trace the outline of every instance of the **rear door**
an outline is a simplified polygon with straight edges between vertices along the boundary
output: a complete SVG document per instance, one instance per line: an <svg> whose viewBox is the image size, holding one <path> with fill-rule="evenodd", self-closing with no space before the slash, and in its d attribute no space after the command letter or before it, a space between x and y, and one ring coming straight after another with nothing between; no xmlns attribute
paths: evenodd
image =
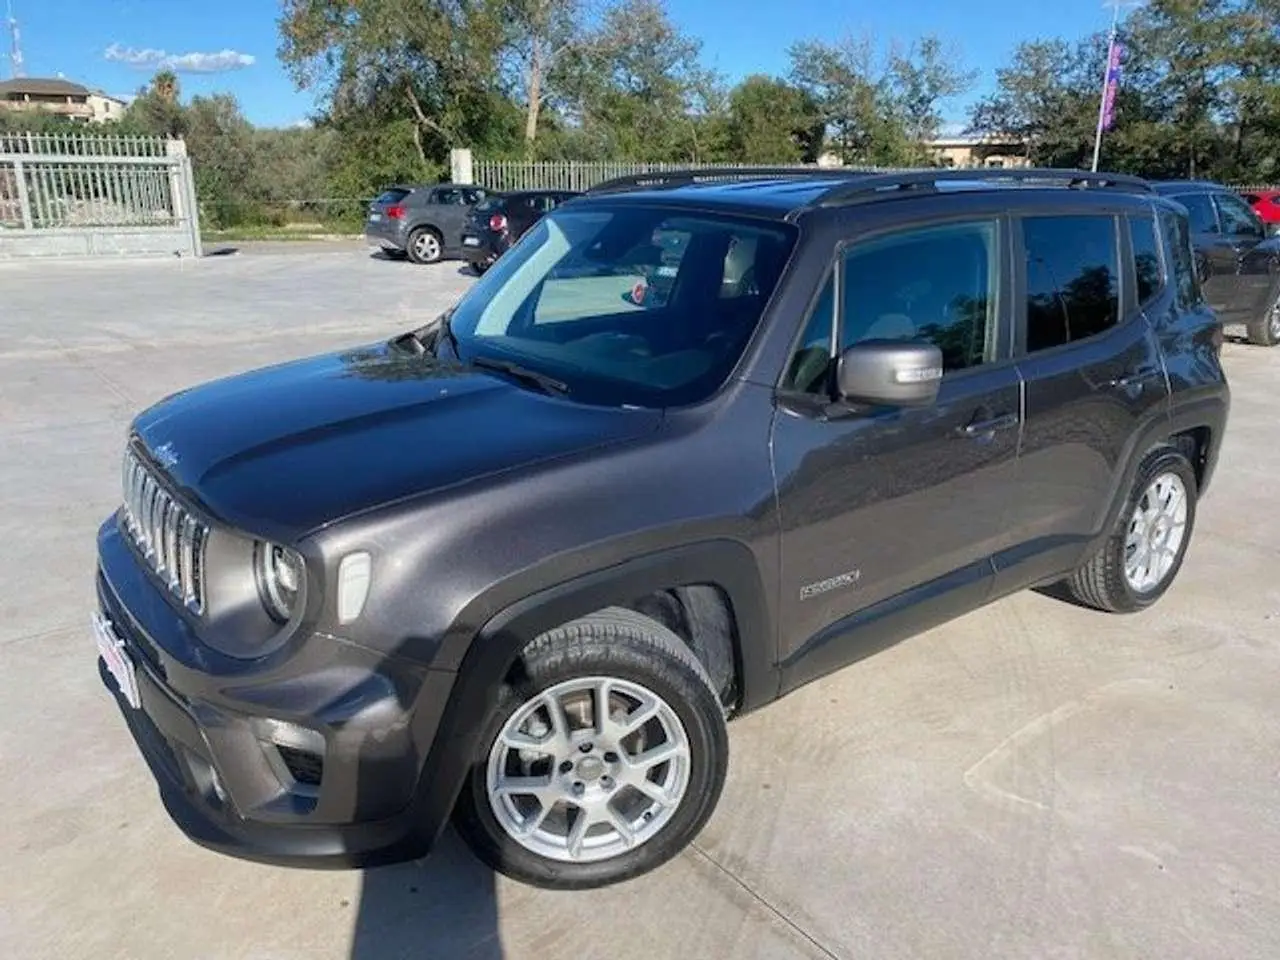
<svg viewBox="0 0 1280 960"><path fill-rule="evenodd" d="M470 212L470 207L462 187L435 188L431 196L431 203L428 209L428 219L441 231L446 249L456 250L462 246L462 234Z"/></svg>
<svg viewBox="0 0 1280 960"><path fill-rule="evenodd" d="M1150 424L1167 415L1167 384L1157 342L1140 302L1128 218L1103 212L1028 215L1019 220L1019 256L1024 272L1016 333L1018 364L1024 383L1024 419L1016 496L1009 503L1009 519L1020 545L995 561L1003 572L998 590L1059 572L1102 528L1137 441Z"/></svg>

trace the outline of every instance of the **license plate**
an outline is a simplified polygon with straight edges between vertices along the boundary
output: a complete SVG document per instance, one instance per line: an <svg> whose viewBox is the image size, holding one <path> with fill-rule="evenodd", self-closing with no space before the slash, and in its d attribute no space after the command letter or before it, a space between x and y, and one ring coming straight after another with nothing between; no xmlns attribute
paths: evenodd
<svg viewBox="0 0 1280 960"><path fill-rule="evenodd" d="M126 702L134 709L139 709L141 705L135 667L121 640L116 634L110 622L103 616L95 614L92 619L92 628L98 651Z"/></svg>
<svg viewBox="0 0 1280 960"><path fill-rule="evenodd" d="M463 241L463 246L480 246L480 240L478 237L470 236L464 236Z"/></svg>
<svg viewBox="0 0 1280 960"><path fill-rule="evenodd" d="M371 213L369 216L369 222L377 222L382 219L382 215L379 213Z"/></svg>

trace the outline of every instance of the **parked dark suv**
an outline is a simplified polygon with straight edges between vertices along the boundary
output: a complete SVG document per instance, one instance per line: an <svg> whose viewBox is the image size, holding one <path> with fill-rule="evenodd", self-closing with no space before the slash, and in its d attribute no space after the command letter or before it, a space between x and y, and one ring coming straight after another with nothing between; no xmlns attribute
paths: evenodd
<svg viewBox="0 0 1280 960"><path fill-rule="evenodd" d="M1206 298L1225 324L1244 325L1250 342L1264 346L1280 344L1280 237L1273 236L1260 216L1243 198L1221 185L1196 180L1155 183L1158 192L1182 205L1188 212L1193 245Z"/></svg>
<svg viewBox="0 0 1280 960"><path fill-rule="evenodd" d="M740 171L677 172L607 184L545 217L440 319L389 341L253 372L172 395L136 419L124 458L124 506L100 528L95 626L101 670L154 773L169 813L197 843L242 856L288 863L362 865L422 856L451 814L482 859L521 880L569 889L610 883L656 867L692 840L717 804L728 763L727 721L869 653L1026 587L1063 582L1079 601L1105 611L1133 612L1158 600L1177 575L1217 459L1230 401L1219 356L1223 331L1196 284L1185 214L1134 178L1054 171L937 171L883 175ZM634 296L653 263L675 267L661 296Z"/></svg>
<svg viewBox="0 0 1280 960"><path fill-rule="evenodd" d="M366 217L365 234L368 243L396 256L406 256L415 263L423 264L435 262L447 256L456 256L463 252L462 234L471 210L486 198L488 191L478 186L454 184L400 185L389 187L371 203Z"/></svg>
<svg viewBox="0 0 1280 960"><path fill-rule="evenodd" d="M580 193L560 190L527 190L491 195L472 209L462 237L463 258L469 262L477 274L482 274L544 215Z"/></svg>

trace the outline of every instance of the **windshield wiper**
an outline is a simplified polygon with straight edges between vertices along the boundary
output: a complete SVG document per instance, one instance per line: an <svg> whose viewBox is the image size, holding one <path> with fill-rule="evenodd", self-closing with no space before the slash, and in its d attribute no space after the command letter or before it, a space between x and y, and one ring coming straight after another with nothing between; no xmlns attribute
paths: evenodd
<svg viewBox="0 0 1280 960"><path fill-rule="evenodd" d="M548 375L512 362L478 355L470 360L470 365L479 368L491 370L503 373L536 386L546 393L560 395L567 394L569 389L567 384Z"/></svg>

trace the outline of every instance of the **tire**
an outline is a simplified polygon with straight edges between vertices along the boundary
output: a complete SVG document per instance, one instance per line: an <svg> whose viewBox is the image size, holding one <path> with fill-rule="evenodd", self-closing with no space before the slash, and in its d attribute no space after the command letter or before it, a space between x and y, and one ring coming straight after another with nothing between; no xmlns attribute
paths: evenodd
<svg viewBox="0 0 1280 960"><path fill-rule="evenodd" d="M1137 612L1155 603L1169 588L1179 571L1192 537L1196 515L1197 485L1195 474L1185 455L1171 448L1159 448L1144 459L1114 530L1100 550L1077 570L1067 582L1068 589L1079 602L1106 612L1125 613ZM1183 503L1181 510L1173 506L1180 495Z"/></svg>
<svg viewBox="0 0 1280 960"><path fill-rule="evenodd" d="M1247 331L1249 341L1255 345L1271 347L1280 343L1280 297L1276 298L1261 317L1256 318L1248 324Z"/></svg>
<svg viewBox="0 0 1280 960"><path fill-rule="evenodd" d="M410 260L416 264L428 264L438 262L443 256L443 241L438 231L430 227L417 227L409 234L406 244L406 251Z"/></svg>
<svg viewBox="0 0 1280 960"><path fill-rule="evenodd" d="M521 676L503 689L481 732L479 751L468 773L455 813L456 826L479 858L498 871L523 882L552 889L584 889L608 885L648 872L676 855L697 836L718 802L727 769L728 745L724 713L705 670L680 638L653 620L624 608L609 608L539 636L523 651ZM510 777L523 777L542 791L538 796L500 787ZM605 689L611 721L602 731L595 715L601 689ZM547 705L558 703L567 735L560 736ZM633 762L648 751L653 759L646 769ZM647 783L643 792L631 784Z"/></svg>
<svg viewBox="0 0 1280 960"><path fill-rule="evenodd" d="M473 271L476 276L483 276L488 270L493 263L489 262L473 261L471 265Z"/></svg>

